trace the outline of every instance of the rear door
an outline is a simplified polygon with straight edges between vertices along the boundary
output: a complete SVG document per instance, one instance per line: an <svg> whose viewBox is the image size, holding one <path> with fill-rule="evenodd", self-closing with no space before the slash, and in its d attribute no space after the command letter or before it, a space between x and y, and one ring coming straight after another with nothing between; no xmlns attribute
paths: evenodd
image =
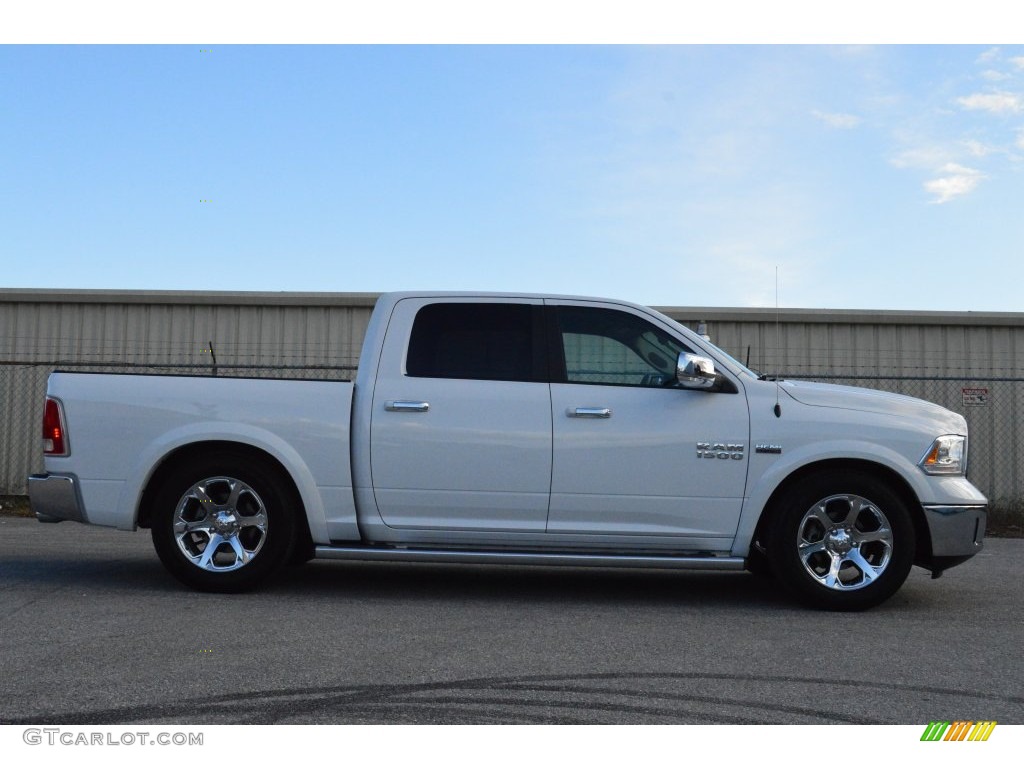
<svg viewBox="0 0 1024 768"><path fill-rule="evenodd" d="M551 411L542 300L408 298L397 303L384 342L373 397L371 424L371 465L375 499L382 519L390 527L432 530L475 530L543 533L546 524L551 474Z"/></svg>
<svg viewBox="0 0 1024 768"><path fill-rule="evenodd" d="M675 362L685 343L656 322L633 309L612 304L604 306L549 300L553 308L551 346L556 349L555 378L552 384L553 446L552 496L547 532L556 533L665 536L682 537L688 546L717 549L735 534L745 486L749 421L745 396L735 388L727 392L688 391L675 386ZM705 443L723 446L713 457L698 447Z"/></svg>

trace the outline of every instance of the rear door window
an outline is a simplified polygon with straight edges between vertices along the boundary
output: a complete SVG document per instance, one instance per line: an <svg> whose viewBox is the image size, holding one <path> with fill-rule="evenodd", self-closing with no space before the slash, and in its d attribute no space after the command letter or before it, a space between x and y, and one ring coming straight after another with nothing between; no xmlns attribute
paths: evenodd
<svg viewBox="0 0 1024 768"><path fill-rule="evenodd" d="M474 303L437 303L422 307L415 317L406 362L406 375L413 377L517 381L545 381L546 369L540 308L530 304Z"/></svg>

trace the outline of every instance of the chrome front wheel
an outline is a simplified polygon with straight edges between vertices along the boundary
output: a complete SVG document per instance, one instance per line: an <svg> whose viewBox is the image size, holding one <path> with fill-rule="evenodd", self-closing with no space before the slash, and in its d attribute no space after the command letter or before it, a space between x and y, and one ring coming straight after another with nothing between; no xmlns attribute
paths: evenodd
<svg viewBox="0 0 1024 768"><path fill-rule="evenodd" d="M892 558L893 548L892 529L886 516L876 504L858 495L842 494L827 497L812 505L798 525L797 546L801 562L809 575L825 588L842 591L857 590L869 585L884 573Z"/></svg>
<svg viewBox="0 0 1024 768"><path fill-rule="evenodd" d="M799 599L815 607L836 610L859 610L879 604L895 593L906 579L914 559L915 539L913 523L906 502L887 482L863 469L825 470L792 482L780 493L766 512L767 556L776 575Z"/></svg>

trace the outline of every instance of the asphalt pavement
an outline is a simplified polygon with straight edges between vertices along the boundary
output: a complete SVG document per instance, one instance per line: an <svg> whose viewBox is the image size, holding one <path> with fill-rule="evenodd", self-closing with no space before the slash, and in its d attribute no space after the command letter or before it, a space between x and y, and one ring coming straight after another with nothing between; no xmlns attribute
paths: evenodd
<svg viewBox="0 0 1024 768"><path fill-rule="evenodd" d="M257 592L232 596L190 593L163 571L146 532L128 533L68 523L46 526L31 519L0 517L0 724L269 723L656 723L923 724L944 718L1024 724L1024 539L989 539L982 554L936 580L916 567L904 587L886 604L862 614L813 612L789 601L771 581L748 574L622 570L315 562L283 572Z"/></svg>

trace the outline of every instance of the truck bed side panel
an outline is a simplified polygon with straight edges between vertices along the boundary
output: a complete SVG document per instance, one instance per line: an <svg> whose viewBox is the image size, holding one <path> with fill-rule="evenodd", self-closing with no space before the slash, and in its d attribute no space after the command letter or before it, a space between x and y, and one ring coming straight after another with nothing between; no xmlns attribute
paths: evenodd
<svg viewBox="0 0 1024 768"><path fill-rule="evenodd" d="M358 539L349 456L349 425L353 385L347 382L297 381L200 377L54 373L49 380L48 393L64 403L71 454L65 458L46 458L47 472L72 474L78 477L87 518L90 523L131 530L137 525L139 499L155 469L168 454L185 445L207 441L233 441L259 448L277 459L289 472L302 497L314 542Z"/></svg>

